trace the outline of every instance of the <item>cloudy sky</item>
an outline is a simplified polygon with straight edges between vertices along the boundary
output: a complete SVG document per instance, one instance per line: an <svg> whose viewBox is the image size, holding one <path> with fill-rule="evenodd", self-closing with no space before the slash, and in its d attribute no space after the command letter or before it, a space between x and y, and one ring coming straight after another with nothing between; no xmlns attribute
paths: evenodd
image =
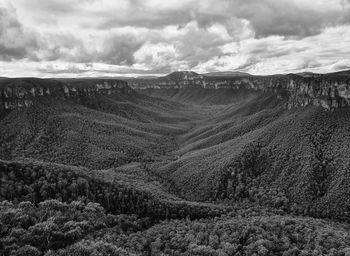
<svg viewBox="0 0 350 256"><path fill-rule="evenodd" d="M0 76L29 76L52 77L143 75L164 74L177 70L190 70L202 72L239 70L256 74L266 74L307 71L322 72L350 69L350 0L184 0L0 0Z"/></svg>

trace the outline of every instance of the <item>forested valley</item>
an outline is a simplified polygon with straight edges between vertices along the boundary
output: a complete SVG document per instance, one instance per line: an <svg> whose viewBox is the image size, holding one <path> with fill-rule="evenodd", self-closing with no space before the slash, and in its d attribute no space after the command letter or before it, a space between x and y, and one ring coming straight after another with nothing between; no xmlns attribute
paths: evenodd
<svg viewBox="0 0 350 256"><path fill-rule="evenodd" d="M286 109L284 100L271 93L245 90L236 91L229 89L215 90L197 89L195 90L136 90L114 94L102 94L79 101L67 98L38 97L30 107L8 111L0 117L0 256L134 255L206 255L210 256L277 255L321 255L350 256L350 128L350 113L348 109L325 110L317 106Z"/></svg>

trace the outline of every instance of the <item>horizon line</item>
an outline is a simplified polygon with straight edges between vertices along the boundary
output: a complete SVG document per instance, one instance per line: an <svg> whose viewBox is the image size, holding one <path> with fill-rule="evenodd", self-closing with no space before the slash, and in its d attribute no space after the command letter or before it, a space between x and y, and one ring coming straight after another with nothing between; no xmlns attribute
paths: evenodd
<svg viewBox="0 0 350 256"><path fill-rule="evenodd" d="M23 78L30 78L53 79L78 79L101 78L126 78L130 79L134 78L135 79L145 77L157 77L157 78L166 76L176 72L192 72L200 75L204 75L214 73L239 73L246 74L250 76L273 76L280 75L299 74L308 73L318 75L334 74L335 73L350 71L350 66L349 68L336 71L318 72L306 71L298 72L292 73L294 72L277 73L260 75L258 74L253 74L248 72L242 71L216 71L202 72L198 72L191 70L179 70L173 71L169 73L153 74L141 74L136 76L132 74L134 73L124 74L109 75L93 76L95 75L89 76L56 76L58 77L50 76L0 76L0 79Z"/></svg>

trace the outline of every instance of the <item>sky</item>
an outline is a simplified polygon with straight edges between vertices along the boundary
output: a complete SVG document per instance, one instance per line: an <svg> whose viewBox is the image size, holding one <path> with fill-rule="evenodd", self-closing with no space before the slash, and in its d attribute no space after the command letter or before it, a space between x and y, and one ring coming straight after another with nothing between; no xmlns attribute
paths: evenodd
<svg viewBox="0 0 350 256"><path fill-rule="evenodd" d="M260 75L309 71L323 73L350 69L350 0L114 0L0 0L0 76L76 77L117 76L138 76L161 75L180 70L190 70L201 73L220 71L240 71Z"/></svg>

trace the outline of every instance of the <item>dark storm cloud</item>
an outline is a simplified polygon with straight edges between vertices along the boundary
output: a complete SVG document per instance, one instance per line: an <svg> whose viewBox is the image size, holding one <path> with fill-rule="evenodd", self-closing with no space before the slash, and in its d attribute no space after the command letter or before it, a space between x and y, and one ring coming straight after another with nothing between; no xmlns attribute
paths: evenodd
<svg viewBox="0 0 350 256"><path fill-rule="evenodd" d="M76 13L80 13L83 11L81 8L84 4L88 4L96 1L98 0L29 0L31 1L25 0L16 0L19 2L26 8L36 10L36 12L42 12L49 13L57 15L67 15ZM86 9L85 12L87 11Z"/></svg>
<svg viewBox="0 0 350 256"><path fill-rule="evenodd" d="M238 18L242 18L248 20L252 26L258 38L266 37L271 35L294 36L301 38L318 34L327 26L334 26L349 23L350 11L349 7L345 6L337 9L323 9L313 8L313 3L308 4L302 4L292 0L288 1L274 0L228 0L224 1L228 4L228 13Z"/></svg>
<svg viewBox="0 0 350 256"><path fill-rule="evenodd" d="M79 39L73 35L68 33L62 34L55 34L49 33L51 34L46 34L44 38L41 38L41 43L40 56L41 60L53 61L62 59L77 62L89 62L91 58L88 53L83 41Z"/></svg>
<svg viewBox="0 0 350 256"><path fill-rule="evenodd" d="M333 65L331 61L339 60L340 65L346 64L349 33L345 31L350 23L350 0L335 0L328 4L325 0L304 1L300 0L164 0L31 0L0 0L0 68L8 67L10 73L14 69L11 63L20 62L29 70L32 66L35 70L42 66L41 62L54 63L54 68L64 70L57 74L88 72L89 68L80 66L84 63L102 64L110 67L100 70L106 73L118 71L148 73L166 72L177 69L192 69L196 70L211 69L240 69L267 72L277 68L284 69L298 66L308 68L313 66L303 62L307 54L311 54L311 58L322 58L322 64L327 63ZM39 72L47 74L45 69Z"/></svg>
<svg viewBox="0 0 350 256"><path fill-rule="evenodd" d="M0 60L6 61L10 61L14 59L21 59L26 57L27 53L26 49L23 47L13 47L0 44Z"/></svg>
<svg viewBox="0 0 350 256"><path fill-rule="evenodd" d="M141 11L133 10L132 13L122 13L116 16L110 17L100 23L96 27L100 29L107 29L124 26L130 26L152 28L159 28L170 25L184 25L194 19L191 16L189 11L182 10L176 11Z"/></svg>
<svg viewBox="0 0 350 256"><path fill-rule="evenodd" d="M135 7L135 8L125 12L118 15L111 15L111 17L108 17L100 23L95 26L99 29L107 29L124 26L128 26L143 27L153 29L157 29L172 25L178 26L180 28L193 21L196 21L201 28L206 28L211 25L215 23L221 23L226 21L228 18L219 14L204 13L197 10L191 8L187 9L186 8L179 10L159 10L161 11L144 9L144 8Z"/></svg>
<svg viewBox="0 0 350 256"><path fill-rule="evenodd" d="M195 28L190 26L187 32L183 35L179 36L171 42L174 44L175 48L180 54L178 57L179 60L186 60L188 63L190 69L202 62L210 60L214 56L219 56L223 54L220 48L218 48L231 40L226 39L226 40L216 34L207 32L207 31L200 29L199 30Z"/></svg>
<svg viewBox="0 0 350 256"><path fill-rule="evenodd" d="M102 51L96 56L96 61L103 62L108 64L129 65L134 64L134 53L141 47L143 43L135 36L131 35L113 35L108 37L104 42Z"/></svg>
<svg viewBox="0 0 350 256"><path fill-rule="evenodd" d="M6 9L0 7L0 60L9 61L14 59L31 58L35 58L32 52L33 50L37 49L38 45L36 38L33 34L27 33L24 30L21 24L18 20L16 15L15 10Z"/></svg>
<svg viewBox="0 0 350 256"><path fill-rule="evenodd" d="M207 27L216 23L227 25L229 20L234 17L248 20L252 26L258 38L274 35L293 36L301 38L320 33L325 27L350 23L350 10L348 4L343 4L342 8L334 9L330 8L326 10L322 9L312 8L312 2L308 5L298 3L292 0L288 1L276 0L219 0L212 4L216 6L222 6L222 8L213 8L213 10L201 6L200 1L196 2L190 1L181 8L171 8L163 10L159 10L147 6L145 1L141 2L133 1L130 9L115 15L111 13L104 13L105 19L95 25L100 29L108 29L123 26L130 26L143 27L152 29L172 25L182 27L192 21L196 21L200 27Z"/></svg>
<svg viewBox="0 0 350 256"><path fill-rule="evenodd" d="M106 37L103 41L100 49L87 49L85 46L83 41L76 37L70 34L65 34L63 35L52 35L48 36L48 40L54 42L50 44L47 41L47 48L41 52L43 52L42 59L47 61L62 60L79 63L90 62L96 62L117 65L132 65L134 62L134 53L142 46L143 42L137 39L135 36L127 34L116 34Z"/></svg>
<svg viewBox="0 0 350 256"><path fill-rule="evenodd" d="M84 41L73 35L68 33L61 34L47 33L44 35L40 35L31 31L26 31L24 27L19 21L14 9L10 9L0 8L0 60L5 61L11 61L15 59L26 59L38 61L43 60L48 61L65 60L71 62L98 62L121 65L130 65L134 63L133 53L141 47L143 43L134 36L126 34L118 35L110 35L104 39L100 49L89 49L85 46ZM57 5L50 5L52 8Z"/></svg>
<svg viewBox="0 0 350 256"><path fill-rule="evenodd" d="M304 37L320 33L325 26L330 26L340 24L345 22L345 18L349 15L349 10L344 7L343 10L318 10L301 5L296 4L294 1L258 0L250 0L246 1L242 0L229 1L233 14L241 18L249 20L255 31L257 37L265 37L271 35L293 36Z"/></svg>

